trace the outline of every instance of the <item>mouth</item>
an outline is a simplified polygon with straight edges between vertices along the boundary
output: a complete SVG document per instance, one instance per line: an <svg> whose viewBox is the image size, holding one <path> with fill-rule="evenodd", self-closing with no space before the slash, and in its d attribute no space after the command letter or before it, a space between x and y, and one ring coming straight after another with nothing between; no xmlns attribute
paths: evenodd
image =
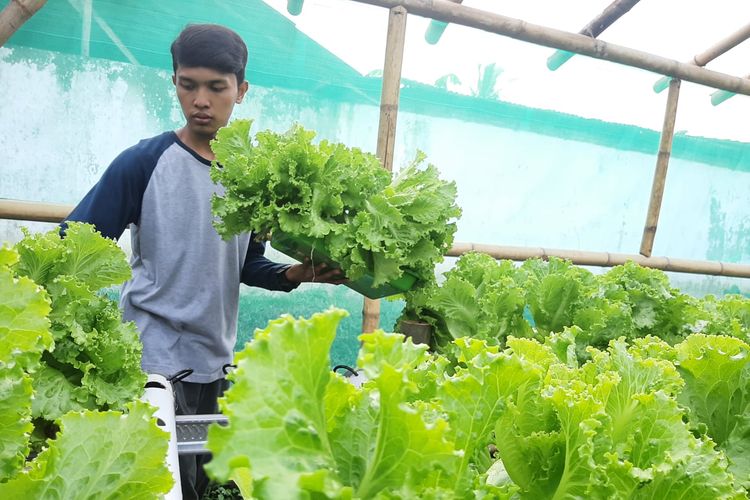
<svg viewBox="0 0 750 500"><path fill-rule="evenodd" d="M196 113L192 115L191 114L191 118L196 124L203 125L208 125L212 120L212 116L204 113Z"/></svg>

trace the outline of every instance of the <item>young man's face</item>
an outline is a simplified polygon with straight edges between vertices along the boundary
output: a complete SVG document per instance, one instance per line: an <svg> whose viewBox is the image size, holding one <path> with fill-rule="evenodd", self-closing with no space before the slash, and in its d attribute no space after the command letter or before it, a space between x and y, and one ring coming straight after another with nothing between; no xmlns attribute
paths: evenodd
<svg viewBox="0 0 750 500"><path fill-rule="evenodd" d="M193 68L178 66L173 78L178 98L183 112L187 120L187 127L191 133L199 137L213 137L218 129L226 125L231 115L234 105L241 102L248 88L248 83L244 82L238 86L236 75L223 73L204 67L197 67Z"/></svg>

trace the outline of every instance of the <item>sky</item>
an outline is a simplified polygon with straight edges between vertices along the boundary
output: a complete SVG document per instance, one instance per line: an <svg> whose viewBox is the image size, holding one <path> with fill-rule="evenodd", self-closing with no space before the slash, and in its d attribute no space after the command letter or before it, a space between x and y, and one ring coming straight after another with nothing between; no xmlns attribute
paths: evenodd
<svg viewBox="0 0 750 500"><path fill-rule="evenodd" d="M660 76L643 70L577 55L554 72L547 69L546 62L553 49L457 25L449 25L438 44L430 46L424 37L430 21L410 14L408 21L402 77L430 84L447 74L454 74L460 82L448 88L461 93L470 93L475 88L480 68L493 64L501 70L495 90L501 100L523 105L660 130L663 123L667 92L656 94L651 87ZM681 61L687 61L750 23L750 0L641 0L633 9L599 36L601 40ZM386 9L348 0L306 0L300 16L290 16L286 10L287 0L263 0L288 18L303 32L363 74L381 70L383 66L388 13ZM688 82L682 82L676 128L677 133L750 142L750 96L737 95L716 107L710 103L711 88ZM466 5L537 24L576 33L609 5L611 0L464 0ZM746 41L707 65L709 69L737 76L750 75L750 41Z"/></svg>

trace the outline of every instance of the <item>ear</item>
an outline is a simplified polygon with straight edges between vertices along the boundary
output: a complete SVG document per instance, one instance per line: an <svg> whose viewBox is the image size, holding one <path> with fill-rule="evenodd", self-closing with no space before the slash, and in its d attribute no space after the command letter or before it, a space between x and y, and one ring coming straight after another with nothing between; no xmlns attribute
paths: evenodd
<svg viewBox="0 0 750 500"><path fill-rule="evenodd" d="M245 80L239 85L237 98L236 99L236 104L240 104L241 103L249 88L249 84L248 84L247 80Z"/></svg>
<svg viewBox="0 0 750 500"><path fill-rule="evenodd" d="M177 86L176 85L176 74L173 73L172 78L173 85Z"/></svg>

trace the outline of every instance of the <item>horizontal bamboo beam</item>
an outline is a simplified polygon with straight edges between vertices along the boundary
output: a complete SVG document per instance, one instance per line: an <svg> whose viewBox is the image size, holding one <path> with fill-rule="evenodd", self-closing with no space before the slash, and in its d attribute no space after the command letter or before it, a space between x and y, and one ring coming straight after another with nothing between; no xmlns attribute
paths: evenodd
<svg viewBox="0 0 750 500"><path fill-rule="evenodd" d="M533 258L546 258L554 256L570 260L575 264L608 267L619 265L631 260L645 267L650 267L674 272L750 278L750 265L718 262L714 261L700 261L662 257L646 257L636 254L628 254L555 249L536 247L503 246L456 242L446 255L456 257L472 251L485 253L497 259L505 259L521 261ZM65 219L74 207L70 205L0 199L0 219L9 219L58 223Z"/></svg>
<svg viewBox="0 0 750 500"><path fill-rule="evenodd" d="M750 38L750 22L738 30L712 46L703 52L694 56L692 60L687 64L693 64L699 66L704 66L721 55L727 52L749 38ZM656 93L660 93L669 86L670 77L663 77L654 84L653 88Z"/></svg>
<svg viewBox="0 0 750 500"><path fill-rule="evenodd" d="M750 95L750 80L713 71L700 67L634 49L605 42L582 35L533 24L520 20L462 5L458 5L447 0L354 0L359 2L389 8L403 6L409 13L442 21L466 26L532 43L585 55L638 68L727 91Z"/></svg>
<svg viewBox="0 0 750 500"><path fill-rule="evenodd" d="M20 220L57 223L63 221L72 211L74 207L73 205L24 201L7 199L0 199L0 219Z"/></svg>
<svg viewBox="0 0 750 500"><path fill-rule="evenodd" d="M647 257L637 254L630 254L584 251L530 247L503 246L468 243L455 243L446 255L456 257L471 251L485 253L496 259L505 259L519 261L535 258L547 259L552 256L569 260L578 265L586 265L602 267L611 267L632 261L642 266L673 272L732 277L750 278L750 265L720 262L716 261L701 261L663 257Z"/></svg>
<svg viewBox="0 0 750 500"><path fill-rule="evenodd" d="M616 0L578 32L579 34L591 37L596 38L625 14L631 10L640 0ZM555 71L573 56L572 52L558 50L548 58L547 63L548 69Z"/></svg>

